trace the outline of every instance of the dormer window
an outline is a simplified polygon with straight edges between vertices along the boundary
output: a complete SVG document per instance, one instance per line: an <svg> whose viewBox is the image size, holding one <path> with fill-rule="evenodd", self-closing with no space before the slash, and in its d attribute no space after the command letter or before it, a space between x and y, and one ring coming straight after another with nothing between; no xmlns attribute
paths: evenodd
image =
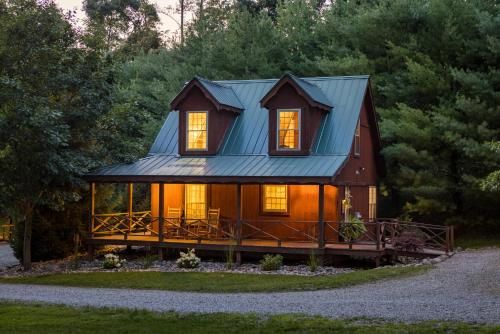
<svg viewBox="0 0 500 334"><path fill-rule="evenodd" d="M207 123L208 119L206 111L188 111L187 114L187 145L186 143L187 150L207 150Z"/></svg>
<svg viewBox="0 0 500 334"><path fill-rule="evenodd" d="M278 118L277 122L278 128L277 135L278 133L278 150L300 150L300 109L279 109L277 113Z"/></svg>

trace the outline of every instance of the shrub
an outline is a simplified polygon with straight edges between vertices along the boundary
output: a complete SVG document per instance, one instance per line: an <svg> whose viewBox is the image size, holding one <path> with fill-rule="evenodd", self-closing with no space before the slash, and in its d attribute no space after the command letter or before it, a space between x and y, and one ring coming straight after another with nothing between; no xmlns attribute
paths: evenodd
<svg viewBox="0 0 500 334"><path fill-rule="evenodd" d="M317 269L319 265L318 257L317 256L314 251L315 250L312 250L309 256L308 263L307 263L311 272L315 272Z"/></svg>
<svg viewBox="0 0 500 334"><path fill-rule="evenodd" d="M260 260L262 270L267 271L271 271L278 270L282 267L283 263L283 257L280 255L276 255L266 254L261 261Z"/></svg>
<svg viewBox="0 0 500 334"><path fill-rule="evenodd" d="M34 212L33 216L31 245L32 249L32 261L36 262L63 258L73 254L75 250L75 235L79 230L82 220L82 214L83 206L79 203L80 208L72 207L65 211L60 212L54 211L42 206ZM17 259L22 260L23 254L24 228L24 223L20 221L15 223L15 225L10 243Z"/></svg>
<svg viewBox="0 0 500 334"><path fill-rule="evenodd" d="M349 221L347 222L342 223L340 227L340 233L343 238L348 242L351 242L360 238L367 230L362 220L356 217L351 217Z"/></svg>
<svg viewBox="0 0 500 334"><path fill-rule="evenodd" d="M158 258L159 257L151 254L147 254L143 257L142 261L142 265L143 269L147 269L151 267Z"/></svg>
<svg viewBox="0 0 500 334"><path fill-rule="evenodd" d="M230 269L229 270L233 269L234 265L234 247L233 245L229 245L227 249L225 254L226 258L226 269Z"/></svg>
<svg viewBox="0 0 500 334"><path fill-rule="evenodd" d="M180 268L185 268L190 269L197 268L201 262L200 258L196 256L195 251L194 249L188 249L187 252L188 253L180 252L180 257L176 261L177 266Z"/></svg>
<svg viewBox="0 0 500 334"><path fill-rule="evenodd" d="M126 261L125 259L120 259L118 255L112 254L106 254L104 257L103 268L106 269L110 269L121 268L122 266Z"/></svg>
<svg viewBox="0 0 500 334"><path fill-rule="evenodd" d="M393 242L393 246L396 250L403 251L412 251L414 252L423 250L424 246L424 242L420 236L416 232L412 231L403 231L399 236L395 237Z"/></svg>

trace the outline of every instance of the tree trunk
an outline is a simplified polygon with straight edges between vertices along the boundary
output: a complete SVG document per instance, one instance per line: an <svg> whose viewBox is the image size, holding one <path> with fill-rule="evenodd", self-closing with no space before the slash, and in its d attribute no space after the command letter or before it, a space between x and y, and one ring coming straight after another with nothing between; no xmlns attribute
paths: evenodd
<svg viewBox="0 0 500 334"><path fill-rule="evenodd" d="M181 22L180 26L181 30L181 45L184 45L184 19L185 9L184 0L180 0L181 10Z"/></svg>
<svg viewBox="0 0 500 334"><path fill-rule="evenodd" d="M23 252L23 266L24 270L31 270L32 263L31 258L31 247L32 231L33 209L32 205L27 205L26 210L25 222L24 229Z"/></svg>

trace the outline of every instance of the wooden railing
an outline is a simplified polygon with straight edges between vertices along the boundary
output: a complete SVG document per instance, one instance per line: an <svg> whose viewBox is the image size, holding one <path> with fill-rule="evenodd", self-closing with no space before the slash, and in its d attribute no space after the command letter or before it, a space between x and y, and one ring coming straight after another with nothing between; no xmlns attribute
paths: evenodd
<svg viewBox="0 0 500 334"><path fill-rule="evenodd" d="M93 215L91 231L92 235L122 235L126 240L129 235L139 235L156 236L159 240L170 239L177 239L196 240L200 242L204 240L231 240L238 244L245 240L266 240L276 242L276 247L281 247L284 242L302 242L314 244L314 247L320 247L319 225L317 221L253 220L242 220L239 225L236 220L222 218L215 220L203 219L163 218L163 227L160 233L160 218L151 216L150 210L141 212L104 214ZM453 250L454 238L453 227L402 221L395 219L380 219L373 221L360 223L325 221L323 239L325 244L347 244L351 248L355 245L373 245L376 250L382 250L388 247L394 248L393 243L406 231L414 233L423 242L423 248L448 252ZM345 233L347 224L364 224L365 231L353 240Z"/></svg>
<svg viewBox="0 0 500 334"><path fill-rule="evenodd" d="M153 227L153 222L158 221L158 218L152 217L150 211L141 211L143 212L123 213L101 214L93 215L91 233L94 235L111 235L115 234L122 235L125 237L131 234L158 235L158 232Z"/></svg>

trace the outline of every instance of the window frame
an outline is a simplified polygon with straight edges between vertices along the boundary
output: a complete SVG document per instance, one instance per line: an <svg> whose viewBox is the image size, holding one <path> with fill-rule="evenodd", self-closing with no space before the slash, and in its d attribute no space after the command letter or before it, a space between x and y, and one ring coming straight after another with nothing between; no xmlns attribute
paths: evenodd
<svg viewBox="0 0 500 334"><path fill-rule="evenodd" d="M375 220L377 217L377 186L368 186L368 220L371 221Z"/></svg>
<svg viewBox="0 0 500 334"><path fill-rule="evenodd" d="M355 157L360 157L361 147L361 126L360 119L358 119L355 131L354 140L354 145L353 152Z"/></svg>
<svg viewBox="0 0 500 334"><path fill-rule="evenodd" d="M302 129L302 109L300 108L279 108L281 109L276 109L276 150L282 152L292 152L301 151L301 147L302 141L301 143ZM297 148L280 148L280 113L282 112L298 112L298 143Z"/></svg>
<svg viewBox="0 0 500 334"><path fill-rule="evenodd" d="M209 200L208 195L209 197L209 185L204 183L193 183L189 184L187 182L184 186L183 196L184 196L183 202L184 206L184 218L187 220L204 220L208 219ZM205 190L205 211L204 218L192 218L188 217L188 210L187 199L188 201L187 190L188 186L192 186L190 185L195 185L199 186L200 185L204 186Z"/></svg>
<svg viewBox="0 0 500 334"><path fill-rule="evenodd" d="M260 214L262 215L273 216L289 216L290 214L290 186L287 184L261 184L260 187L259 191L260 195ZM286 188L286 210L284 211L280 211L266 210L265 207L265 186L285 186Z"/></svg>
<svg viewBox="0 0 500 334"><path fill-rule="evenodd" d="M199 110L199 111L194 110L192 111L186 111L186 122L185 139L186 137L185 144L185 150L191 152L204 152L208 151L209 141L209 115L208 111ZM194 148L189 148L189 114L191 113L204 113L206 116L206 147L202 149Z"/></svg>

